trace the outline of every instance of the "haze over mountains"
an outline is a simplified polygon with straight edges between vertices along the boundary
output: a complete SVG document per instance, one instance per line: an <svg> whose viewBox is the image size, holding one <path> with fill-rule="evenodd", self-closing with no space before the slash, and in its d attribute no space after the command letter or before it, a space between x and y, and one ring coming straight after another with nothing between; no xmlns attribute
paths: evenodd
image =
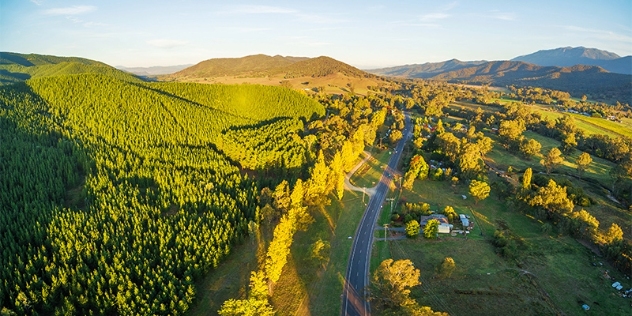
<svg viewBox="0 0 632 316"><path fill-rule="evenodd" d="M512 85L523 86L537 86L553 89L567 91L573 94L588 94L605 98L620 98L629 99L632 95L632 81L630 75L632 71L632 56L620 57L613 53L601 50L580 47L572 48L567 47L550 50L546 50L523 56L516 57L510 61L461 61L454 59L445 62L417 64L369 70L368 71L377 75L410 78L441 80L456 83L485 84L500 86Z"/></svg>
<svg viewBox="0 0 632 316"><path fill-rule="evenodd" d="M632 56L621 57L614 53L593 48L577 47L564 47L548 50L541 50L531 54L515 57L510 61L521 61L543 66L555 66L564 67L578 65L588 65L601 67L610 72L625 74L632 74Z"/></svg>
<svg viewBox="0 0 632 316"><path fill-rule="evenodd" d="M568 67L577 65L596 66L600 67L608 72L622 74L632 74L632 56L621 57L614 53L593 48L575 47L566 47L548 50L541 50L531 54L515 57L509 61L523 62L540 66ZM378 69L366 70L369 72L380 75L405 77L410 78L432 78L439 74L457 70L472 66L476 66L488 63L487 61L462 61L455 59L442 62L417 64L398 66ZM491 61L490 63L497 63L497 61ZM564 73L568 70L562 70Z"/></svg>
<svg viewBox="0 0 632 316"><path fill-rule="evenodd" d="M163 66L141 67L134 67L116 66L116 68L136 75L143 76L153 76L171 74L186 68L192 66L190 63L185 65Z"/></svg>

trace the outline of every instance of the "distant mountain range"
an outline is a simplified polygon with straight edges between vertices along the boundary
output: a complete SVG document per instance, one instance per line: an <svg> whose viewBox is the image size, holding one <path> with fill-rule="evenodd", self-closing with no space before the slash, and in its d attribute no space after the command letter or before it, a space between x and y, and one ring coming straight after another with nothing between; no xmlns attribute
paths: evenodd
<svg viewBox="0 0 632 316"><path fill-rule="evenodd" d="M534 64L541 66L555 66L564 67L578 65L584 65L599 66L612 73L628 74L632 74L632 56L621 57L614 53L593 48L577 47L564 47L548 50L541 50L532 54L515 57L510 61L521 61Z"/></svg>
<svg viewBox="0 0 632 316"><path fill-rule="evenodd" d="M186 68L192 66L190 63L185 65L163 66L141 67L134 67L116 66L117 69L125 71L136 75L143 76L150 76L165 75L174 73Z"/></svg>
<svg viewBox="0 0 632 316"><path fill-rule="evenodd" d="M472 66L476 66L488 62L486 61L466 61L464 62L456 59L452 59L444 62L417 64L399 66L377 69L367 70L367 72L385 76L415 78L421 78L426 79L445 72L456 70Z"/></svg>
<svg viewBox="0 0 632 316"><path fill-rule="evenodd" d="M553 89L567 91L573 94L589 94L607 99L612 98L627 100L632 98L632 56L620 57L616 54L604 51L580 47L578 48L563 48L539 52L515 58L529 60L534 62L517 61L461 61L454 59L445 62L418 64L369 70L367 71L378 75L408 78L415 78L446 81L456 83L487 84L499 86L513 85L522 86L537 86ZM598 65L585 65L589 62L611 66L624 65L619 71L623 72L623 68L627 67L628 71L624 73L614 73ZM584 64L576 64L577 61L584 61ZM535 62L548 65L539 65ZM556 65L564 63L564 66Z"/></svg>

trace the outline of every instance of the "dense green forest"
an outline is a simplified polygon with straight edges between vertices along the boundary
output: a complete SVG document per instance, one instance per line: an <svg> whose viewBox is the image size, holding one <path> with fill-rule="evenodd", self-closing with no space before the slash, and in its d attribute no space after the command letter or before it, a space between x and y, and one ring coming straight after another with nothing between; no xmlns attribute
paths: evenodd
<svg viewBox="0 0 632 316"><path fill-rule="evenodd" d="M146 83L123 76L110 76L97 69L96 73L46 76L0 87L0 158L1 217L0 301L3 311L25 314L180 314L187 310L195 296L194 281L208 270L216 266L247 233L249 223L259 221L257 180L244 174L217 143L237 131L261 126L265 120L278 120L279 124L290 122L288 129L294 136L291 146L301 153L300 144L307 146L298 130L303 123L324 115L323 106L297 92L281 88L250 85L224 86ZM258 128L263 153L282 156L283 147L267 145L266 140L275 141L277 130ZM303 156L297 165L310 163Z"/></svg>

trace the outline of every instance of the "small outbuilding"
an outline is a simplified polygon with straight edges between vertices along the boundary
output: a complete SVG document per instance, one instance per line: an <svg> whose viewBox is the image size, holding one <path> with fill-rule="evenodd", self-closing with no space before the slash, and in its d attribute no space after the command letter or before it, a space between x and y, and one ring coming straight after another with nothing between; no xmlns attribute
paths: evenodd
<svg viewBox="0 0 632 316"><path fill-rule="evenodd" d="M467 228L470 225L469 220L465 214L461 214L459 215L463 228Z"/></svg>
<svg viewBox="0 0 632 316"><path fill-rule="evenodd" d="M444 223L440 223L440 224L438 227L438 233L448 234L450 233L453 226L454 225Z"/></svg>

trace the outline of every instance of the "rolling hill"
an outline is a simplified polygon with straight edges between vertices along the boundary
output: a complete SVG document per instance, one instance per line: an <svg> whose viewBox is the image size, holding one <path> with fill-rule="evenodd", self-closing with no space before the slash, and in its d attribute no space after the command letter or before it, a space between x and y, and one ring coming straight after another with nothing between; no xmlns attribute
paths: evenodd
<svg viewBox="0 0 632 316"><path fill-rule="evenodd" d="M0 52L0 85L25 81L27 79L62 75L73 74L82 74L87 73L102 74L128 81L140 81L136 77L130 74L119 70L104 63L88 59L76 57L64 57L34 54L24 54L8 52Z"/></svg>
<svg viewBox="0 0 632 316"><path fill-rule="evenodd" d="M352 89L358 93L365 93L369 86L378 86L384 84L384 79L329 57L321 56L316 58L257 55L252 55L239 58L220 58L207 60L173 74L159 77L162 81L177 81L211 83L253 83L267 85L284 85L307 90L323 89L328 93L346 93Z"/></svg>
<svg viewBox="0 0 632 316"><path fill-rule="evenodd" d="M240 58L217 58L206 60L177 72L168 77L173 78L177 78L181 79L186 78L216 77L225 76L243 76L247 75L254 76L262 76L269 70L284 67L309 58L285 56L278 55L274 56L269 56L261 54L247 56Z"/></svg>
<svg viewBox="0 0 632 316"><path fill-rule="evenodd" d="M632 56L621 57L614 53L593 48L577 47L564 47L548 50L541 50L531 54L515 57L510 61L521 61L543 66L555 66L564 67L578 65L585 65L598 66L610 72L624 74L632 74Z"/></svg>

